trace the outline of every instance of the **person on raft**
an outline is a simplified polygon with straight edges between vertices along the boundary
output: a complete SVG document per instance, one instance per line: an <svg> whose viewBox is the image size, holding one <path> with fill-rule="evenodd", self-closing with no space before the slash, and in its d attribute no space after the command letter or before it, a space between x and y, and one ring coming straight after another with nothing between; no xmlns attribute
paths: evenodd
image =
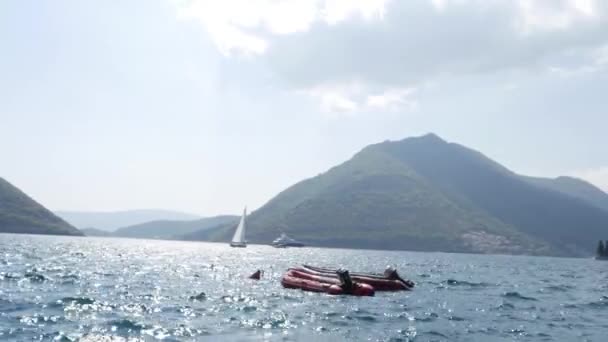
<svg viewBox="0 0 608 342"><path fill-rule="evenodd" d="M336 271L336 272L341 283L340 287L347 293L351 293L354 289L354 284L351 278L348 270L342 269L340 269Z"/></svg>
<svg viewBox="0 0 608 342"><path fill-rule="evenodd" d="M404 284L409 287L414 287L414 283L413 282L409 280L405 280L402 278L400 276L395 268L391 266L387 266L387 267L384 272L384 275L386 278L400 281Z"/></svg>

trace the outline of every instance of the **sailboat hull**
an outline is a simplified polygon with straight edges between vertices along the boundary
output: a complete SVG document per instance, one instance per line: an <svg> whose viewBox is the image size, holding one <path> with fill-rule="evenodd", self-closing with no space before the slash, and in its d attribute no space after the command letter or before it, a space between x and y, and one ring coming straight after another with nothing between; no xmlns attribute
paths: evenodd
<svg viewBox="0 0 608 342"><path fill-rule="evenodd" d="M232 242L230 244L231 247L242 248L248 247L246 243Z"/></svg>

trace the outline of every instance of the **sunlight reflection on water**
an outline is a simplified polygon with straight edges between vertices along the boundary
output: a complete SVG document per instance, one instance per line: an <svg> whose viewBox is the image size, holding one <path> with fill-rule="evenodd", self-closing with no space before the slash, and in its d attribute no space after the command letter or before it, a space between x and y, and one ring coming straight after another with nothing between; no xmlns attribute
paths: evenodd
<svg viewBox="0 0 608 342"><path fill-rule="evenodd" d="M342 249L276 249L266 246L250 246L244 249L233 249L223 244L123 239L53 237L16 235L0 235L0 340L58 340L105 341L138 340L246 340L431 340L435 341L566 340L602 341L608 328L608 264L591 260L450 254L346 250ZM364 271L382 271L387 264L395 265L403 276L411 278L418 284L412 292L380 293L370 298L340 297L283 289L279 279L287 268L302 263L339 266ZM261 282L246 279L255 269L264 269L265 275Z"/></svg>

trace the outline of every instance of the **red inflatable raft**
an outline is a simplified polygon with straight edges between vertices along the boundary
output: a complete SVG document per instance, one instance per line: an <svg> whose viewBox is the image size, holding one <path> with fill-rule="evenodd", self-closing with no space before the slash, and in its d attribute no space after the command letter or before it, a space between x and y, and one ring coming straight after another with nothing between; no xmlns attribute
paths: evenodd
<svg viewBox="0 0 608 342"><path fill-rule="evenodd" d="M292 269L290 269L283 277L281 282L284 288L301 289L305 291L320 292L324 292L333 295L343 295L366 296L374 296L375 292L374 288L370 285L355 282L351 291L346 291L340 286L340 282L337 278L333 278L318 276Z"/></svg>
<svg viewBox="0 0 608 342"><path fill-rule="evenodd" d="M401 279L394 269L389 275L370 274L354 272L350 274L352 280L361 283L372 285L376 291L395 291L410 290L414 287L414 283L411 281ZM301 268L297 268L298 271L318 276L337 279L336 270L331 270L331 269L305 265Z"/></svg>

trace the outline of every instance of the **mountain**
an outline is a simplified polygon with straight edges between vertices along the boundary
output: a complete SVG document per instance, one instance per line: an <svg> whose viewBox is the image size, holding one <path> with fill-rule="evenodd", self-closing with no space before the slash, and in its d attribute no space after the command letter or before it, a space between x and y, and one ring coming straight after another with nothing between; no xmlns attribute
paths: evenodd
<svg viewBox="0 0 608 342"><path fill-rule="evenodd" d="M195 220L200 218L200 216L179 212L166 210L146 209L141 210L135 210L111 212L89 212L67 211L57 211L56 214L73 225L79 228L95 227L102 230L111 231L124 227L152 221L163 220L171 220L180 221Z"/></svg>
<svg viewBox="0 0 608 342"><path fill-rule="evenodd" d="M17 188L5 180L0 177L0 233L48 234L57 235L82 235L81 232L63 220L41 205Z"/></svg>
<svg viewBox="0 0 608 342"><path fill-rule="evenodd" d="M562 176L554 179L522 176L523 179L535 185L559 192L584 200L590 204L602 209L608 212L608 194L597 187L589 183L577 178Z"/></svg>
<svg viewBox="0 0 608 342"><path fill-rule="evenodd" d="M189 221L181 221L163 220L148 222L121 228L112 233L114 236L140 238L158 238L163 239L174 238L179 239L195 231L200 231L220 225L231 224L238 221L238 216L224 215Z"/></svg>
<svg viewBox="0 0 608 342"><path fill-rule="evenodd" d="M94 228L81 228L80 230L88 237L112 237L113 235L112 233L107 231L101 230Z"/></svg>
<svg viewBox="0 0 608 342"><path fill-rule="evenodd" d="M608 213L578 196L535 184L476 151L457 144L447 142L433 134L394 142L389 141L366 147L348 161L322 174L295 184L281 193L249 216L247 240L254 243L268 243L283 231L312 245L342 247L463 252L532 254L570 256L589 255L600 237L608 233ZM234 224L191 234L196 240L227 241L234 230Z"/></svg>

